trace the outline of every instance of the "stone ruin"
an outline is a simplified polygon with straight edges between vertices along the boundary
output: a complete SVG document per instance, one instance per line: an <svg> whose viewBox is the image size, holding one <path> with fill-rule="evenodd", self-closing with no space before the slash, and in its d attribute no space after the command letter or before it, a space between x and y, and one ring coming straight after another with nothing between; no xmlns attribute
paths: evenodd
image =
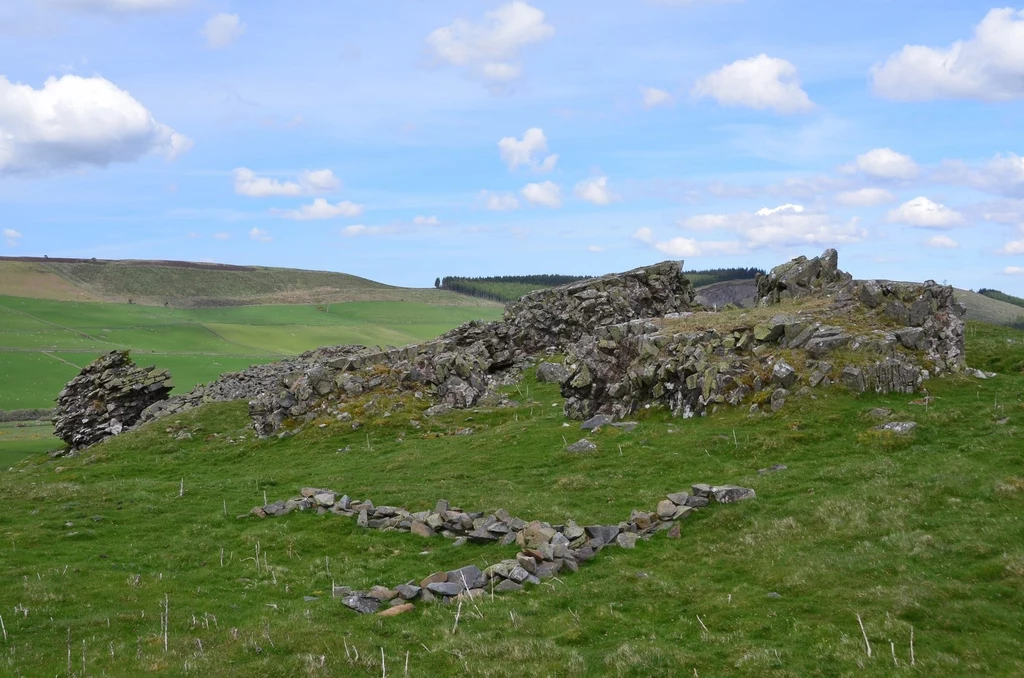
<svg viewBox="0 0 1024 678"><path fill-rule="evenodd" d="M261 518L286 515L294 511L308 511L356 518L358 526L369 529L407 532L426 538L442 536L458 543L516 545L520 550L514 559L503 560L482 570L474 564L391 587L379 585L367 591L355 591L348 587L334 587L333 596L342 599L343 605L363 614L377 613L389 617L413 609L413 602L446 602L522 590L527 584L537 584L567 572L577 572L580 566L608 547L635 548L639 540L646 540L665 530L671 538L680 536L679 522L710 503L731 503L756 498L755 490L731 485L715 486L697 484L692 486L692 494L682 491L666 495L654 511L633 510L628 520L615 524L581 526L570 520L563 524L522 520L501 509L489 514L465 511L440 499L432 510L412 512L400 507L376 506L369 500L357 500L328 489L303 488L299 496L252 509L251 514Z"/></svg>
<svg viewBox="0 0 1024 678"><path fill-rule="evenodd" d="M167 398L167 388L153 391L141 416L117 414L105 428L83 418L73 401L57 409L61 435L75 439L74 446L88 445L119 430L217 401L247 399L255 432L262 436L279 433L286 424L338 416L345 402L370 394L414 393L433 401L428 416L450 409L508 404L498 387L513 383L542 356L565 356L561 363L541 363L539 377L560 383L567 418L586 419L598 413L620 418L649 405L663 405L680 417L700 416L722 405L781 408L791 393L839 383L855 391L914 392L930 377L965 370L963 307L954 300L952 287L926 282L857 281L839 269L836 250L828 250L816 258L799 257L758 278L756 308L728 317L695 304L694 291L679 262L668 262L532 293L507 306L502 321L466 323L433 341L385 350L356 346L325 347L294 358L225 375L186 394ZM93 365L68 386L76 393L97 373L107 368ZM106 409L106 391L99 389L94 400Z"/></svg>
<svg viewBox="0 0 1024 678"><path fill-rule="evenodd" d="M173 387L169 372L154 367L138 368L131 359L128 351L113 351L95 361L69 382L59 395L53 421L56 435L67 443L70 451L77 451L134 426L140 419L144 410L155 403L165 400Z"/></svg>

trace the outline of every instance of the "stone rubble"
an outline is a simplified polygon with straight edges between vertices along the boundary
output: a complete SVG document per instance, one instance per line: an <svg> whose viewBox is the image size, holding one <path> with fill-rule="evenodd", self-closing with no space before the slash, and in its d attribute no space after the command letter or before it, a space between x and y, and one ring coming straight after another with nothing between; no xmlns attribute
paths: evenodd
<svg viewBox="0 0 1024 678"><path fill-rule="evenodd" d="M490 513L464 511L443 499L438 501L433 510L411 512L401 507L377 506L370 500L359 500L329 489L303 488L299 496L253 508L250 514L261 518L286 515L294 511L315 511L317 515L327 514L356 517L358 526L370 529L407 532L428 538L439 535L449 539L467 539L469 543L515 545L520 549L516 556L491 565L482 570L475 565L432 574L418 581L411 581L391 587L375 586L369 591L355 591L347 587L336 587L333 593L347 607L361 614L401 615L390 607L379 613L385 603L397 601L396 606L412 601L451 600L462 597L518 591L526 584L536 584L564 573L577 571L580 565L610 546L629 549L659 532L668 531L679 537L679 521L711 502L730 503L756 498L755 490L731 485L714 486L696 483L689 492L682 491L668 494L653 513L634 509L628 520L612 525L579 525L571 520L561 524L516 518L503 509Z"/></svg>

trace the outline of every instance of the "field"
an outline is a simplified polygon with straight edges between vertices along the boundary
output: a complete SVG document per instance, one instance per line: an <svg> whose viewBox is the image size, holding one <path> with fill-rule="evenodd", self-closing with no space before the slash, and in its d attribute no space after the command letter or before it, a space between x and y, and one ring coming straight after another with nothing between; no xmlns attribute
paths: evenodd
<svg viewBox="0 0 1024 678"><path fill-rule="evenodd" d="M1007 302L999 300L969 290L955 289L955 298L968 308L967 319L993 324L1008 325L1017 325L1018 329L1024 326L1024 309Z"/></svg>
<svg viewBox="0 0 1024 678"><path fill-rule="evenodd" d="M110 261L0 258L0 295L71 301L102 301L156 306L189 307L215 307L260 304L320 304L359 301L403 301L439 306L487 306L485 302L444 290L395 287L344 273L264 267L178 262L116 260Z"/></svg>
<svg viewBox="0 0 1024 678"><path fill-rule="evenodd" d="M854 396L840 389L821 390L768 417L728 408L706 418L683 420L648 410L635 431L600 430L594 455L567 455L564 444L581 436L576 423L564 428L557 388L528 380L514 392L519 408L463 412L427 420L415 399L385 418L351 406L363 428L326 420L288 439L253 440L243 404L217 404L106 442L76 458L53 461L35 455L0 475L0 545L6 576L0 579L0 605L7 635L0 646L0 672L9 675L435 676L759 676L1021 675L1024 671L1024 540L1023 373L1006 371L1024 364L1024 332L973 324L968 333L970 365L1004 372L989 380L958 377L929 381L930 404L913 395ZM658 536L631 551L607 550L574 574L472 606L424 605L398 618L359 617L330 597L332 583L361 587L420 579L435 571L513 556L515 547L456 547L447 540L361 530L349 519L298 513L275 519L236 518L257 504L293 496L303 486L331 487L352 496L421 511L442 496L469 510L505 509L528 520L615 522L694 482L733 483L756 488L757 500L709 507L685 523L680 541ZM883 406L920 426L908 438L880 435L868 411ZM780 473L758 474L773 463L789 467ZM472 427L472 435L450 435L459 427ZM169 623L162 633L161 613L166 603Z"/></svg>
<svg viewBox="0 0 1024 678"><path fill-rule="evenodd" d="M357 343L367 345L400 345L430 339L470 319L500 317L500 306L435 306L412 302L353 302L314 306L291 305L182 309L134 305L0 297L0 410L51 406L62 385L101 353L120 348L131 348L136 362L169 368L179 389L187 390L196 384L215 379L219 374L326 345Z"/></svg>

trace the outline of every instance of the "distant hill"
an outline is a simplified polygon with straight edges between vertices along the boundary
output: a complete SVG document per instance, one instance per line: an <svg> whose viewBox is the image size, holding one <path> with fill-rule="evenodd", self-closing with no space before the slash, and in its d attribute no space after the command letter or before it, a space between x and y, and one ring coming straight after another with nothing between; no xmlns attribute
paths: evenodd
<svg viewBox="0 0 1024 678"><path fill-rule="evenodd" d="M355 301L408 301L440 306L469 306L492 305L488 301L444 290L394 287L363 278L342 273L279 268L171 261L115 260L0 257L0 295L66 301L100 301L186 308L218 307L264 304L319 304Z"/></svg>
<svg viewBox="0 0 1024 678"><path fill-rule="evenodd" d="M994 289L983 288L978 290L978 293L996 300L1001 301L1024 308L1024 298L1011 295Z"/></svg>
<svg viewBox="0 0 1024 678"><path fill-rule="evenodd" d="M479 298L505 303L514 301L531 292L538 290L587 279L591 276L576 276L552 274L538 275L479 277L470 277L448 276L438 279L440 288ZM762 270L754 268L730 268L687 271L683 272L695 287L699 287L721 282L743 279L752 281Z"/></svg>
<svg viewBox="0 0 1024 678"><path fill-rule="evenodd" d="M967 290L956 289L955 293L957 299L968 308L967 319L972 320L1024 329L1024 308L1011 303L993 298L987 295Z"/></svg>

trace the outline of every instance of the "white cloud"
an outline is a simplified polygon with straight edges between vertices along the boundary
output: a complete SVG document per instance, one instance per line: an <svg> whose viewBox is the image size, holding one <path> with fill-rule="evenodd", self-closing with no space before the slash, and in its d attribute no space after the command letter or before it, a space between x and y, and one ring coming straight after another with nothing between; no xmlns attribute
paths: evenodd
<svg viewBox="0 0 1024 678"><path fill-rule="evenodd" d="M48 3L75 9L116 14L142 13L164 11L184 8L192 4L193 0L47 0Z"/></svg>
<svg viewBox="0 0 1024 678"><path fill-rule="evenodd" d="M908 101L960 98L995 101L1024 98L1024 12L1008 8L991 9L975 29L971 39L956 41L946 49L907 44L901 51L890 56L884 64L876 64L871 71L875 94L890 99Z"/></svg>
<svg viewBox="0 0 1024 678"><path fill-rule="evenodd" d="M267 197L312 195L330 192L341 187L341 183L330 169L305 171L300 174L298 182L287 181L283 182L267 177L259 177L251 170L247 168L238 168L233 171L235 193L249 197Z"/></svg>
<svg viewBox="0 0 1024 678"><path fill-rule="evenodd" d="M932 176L934 180L949 183L966 185L981 191L1007 197L1018 198L1024 197L1024 158L1013 153L997 154L998 155L980 167L974 168L961 161L944 161Z"/></svg>
<svg viewBox="0 0 1024 678"><path fill-rule="evenodd" d="M641 87L640 90L642 96L644 109L651 109L660 106L666 106L674 103L674 97L667 91L652 87Z"/></svg>
<svg viewBox="0 0 1024 678"><path fill-rule="evenodd" d="M215 240L225 241L231 238L230 234L223 232L217 232L212 235Z"/></svg>
<svg viewBox="0 0 1024 678"><path fill-rule="evenodd" d="M547 140L542 128L529 128L521 140L511 137L504 137L498 143L501 158L508 166L511 171L520 166L527 166L539 172L549 172L555 168L559 155L549 153Z"/></svg>
<svg viewBox="0 0 1024 678"><path fill-rule="evenodd" d="M596 245L590 245L587 247L587 251L593 253L600 253L604 251L603 247Z"/></svg>
<svg viewBox="0 0 1024 678"><path fill-rule="evenodd" d="M417 226L436 226L440 225L440 220L435 216L427 216L417 215L413 220L413 224Z"/></svg>
<svg viewBox="0 0 1024 678"><path fill-rule="evenodd" d="M887 190L878 188L863 188L861 189L842 192L836 195L835 199L838 204L851 207L869 207L892 203L896 201L896 197Z"/></svg>
<svg viewBox="0 0 1024 678"><path fill-rule="evenodd" d="M920 169L916 163L910 156L896 152L887 147L875 149L858 156L852 166L846 166L839 168L846 172L858 172L881 179L904 180L912 179L918 176Z"/></svg>
<svg viewBox="0 0 1024 678"><path fill-rule="evenodd" d="M261 242L268 243L273 241L273 239L266 230L255 227L249 232L250 238Z"/></svg>
<svg viewBox="0 0 1024 678"><path fill-rule="evenodd" d="M545 22L545 12L519 0L515 0L486 13L481 23L473 23L459 18L449 25L435 30L426 37L427 45L437 59L464 70L473 77L477 78L492 86L500 87L519 78L522 70L520 59L521 52L526 46L549 39L554 35L555 29Z"/></svg>
<svg viewBox="0 0 1024 678"><path fill-rule="evenodd" d="M926 197L920 196L904 203L897 208L890 211L887 216L888 221L894 223L902 223L921 228L942 229L947 229L962 225L964 221L963 215L949 208L942 204L936 203Z"/></svg>
<svg viewBox="0 0 1024 678"><path fill-rule="evenodd" d="M171 160L192 146L191 140L155 120L151 113L128 93L103 78L65 75L60 78L50 77L39 90L26 85L15 84L0 75L0 174L42 173L134 161L149 153L159 153Z"/></svg>
<svg viewBox="0 0 1024 678"><path fill-rule="evenodd" d="M212 49L221 49L227 47L240 37L247 28L246 24L242 23L238 14L218 13L210 18L200 32L206 37L208 47Z"/></svg>
<svg viewBox="0 0 1024 678"><path fill-rule="evenodd" d="M552 208L560 208L562 203L561 188L549 180L541 183L529 183L521 189L521 195L530 203L536 205L541 205Z"/></svg>
<svg viewBox="0 0 1024 678"><path fill-rule="evenodd" d="M493 211L508 211L518 209L520 205L518 199L512 193L498 193L485 190L480 192L480 197L485 203L486 209Z"/></svg>
<svg viewBox="0 0 1024 678"><path fill-rule="evenodd" d="M325 193L337 190L341 187L341 182L333 173L330 169L323 169L319 170L308 170L301 173L299 179L300 184L305 188L307 194Z"/></svg>
<svg viewBox="0 0 1024 678"><path fill-rule="evenodd" d="M942 248L951 249L959 248L960 244L951 238L943 234L942 234L931 237L926 241L926 245L933 248L944 249Z"/></svg>
<svg viewBox="0 0 1024 678"><path fill-rule="evenodd" d="M1024 267L1014 266L1008 266L1003 269L1004 274L1015 275L1024 275Z"/></svg>
<svg viewBox="0 0 1024 678"><path fill-rule="evenodd" d="M361 224L344 227L341 232L345 237L369 236L394 233L399 229L393 226L369 226Z"/></svg>
<svg viewBox="0 0 1024 678"><path fill-rule="evenodd" d="M711 214L697 215L679 222L680 227L687 231L727 233L732 239L707 241L681 236L663 240L657 239L651 228L643 227L634 232L633 238L671 257L718 256L745 254L759 249L811 245L827 245L858 242L868 236L856 218L844 223L834 222L827 214L808 210L803 205L787 204L773 208L764 208L754 213Z"/></svg>
<svg viewBox="0 0 1024 678"><path fill-rule="evenodd" d="M998 253L1012 255L1024 255L1024 239L1020 240L1010 241L1005 244L1002 249L1001 248Z"/></svg>
<svg viewBox="0 0 1024 678"><path fill-rule="evenodd" d="M575 195L580 198L597 205L607 205L619 197L611 192L608 186L608 178L602 176L584 180L577 183L574 190Z"/></svg>
<svg viewBox="0 0 1024 678"><path fill-rule="evenodd" d="M355 217L361 215L364 210L363 206L348 201L344 201L332 204L323 198L316 198L311 204L303 205L298 210L275 210L275 212L288 219L304 221L311 220L323 220L341 217Z"/></svg>
<svg viewBox="0 0 1024 678"><path fill-rule="evenodd" d="M698 80L691 93L697 97L711 97L724 106L741 106L761 110L770 109L783 114L807 112L816 107L801 88L796 67L786 60L762 54L749 59L738 60Z"/></svg>
<svg viewBox="0 0 1024 678"><path fill-rule="evenodd" d="M19 231L11 228L5 228L3 231L3 236L8 247L16 247L23 236Z"/></svg>

